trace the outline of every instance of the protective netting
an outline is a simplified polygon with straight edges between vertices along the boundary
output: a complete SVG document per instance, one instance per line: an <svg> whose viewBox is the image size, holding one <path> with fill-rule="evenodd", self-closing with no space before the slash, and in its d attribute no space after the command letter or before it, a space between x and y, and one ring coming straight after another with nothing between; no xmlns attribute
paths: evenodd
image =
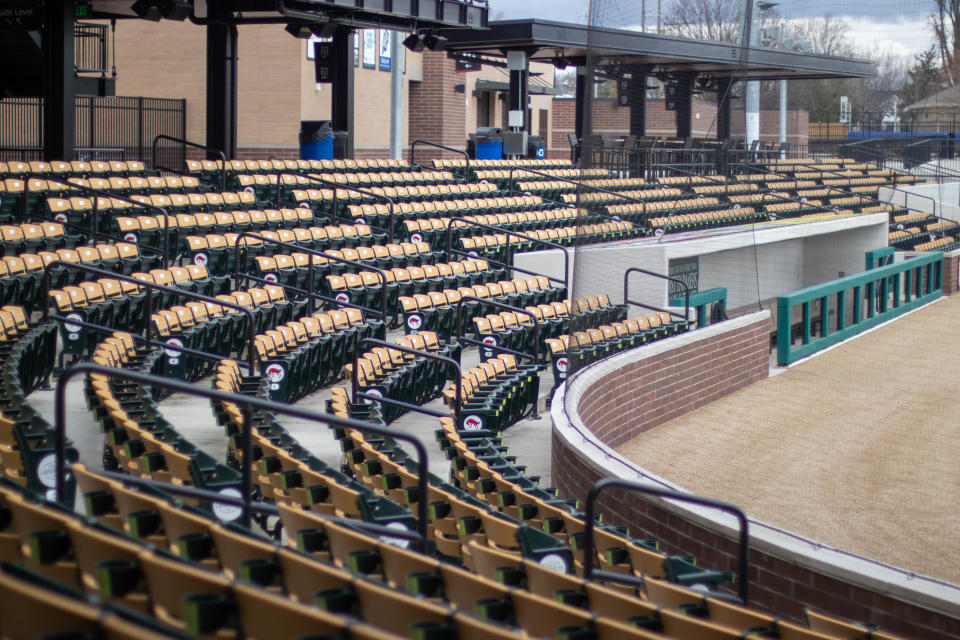
<svg viewBox="0 0 960 640"><path fill-rule="evenodd" d="M663 340L693 325L770 310L770 374L783 373L783 393L768 392L780 377L750 385L739 400L659 426L653 436L634 423L638 460L684 486L734 502L743 501L753 515L818 540L900 566L895 547L880 549L854 536L835 536L829 517L779 509L788 501L803 500L803 481L838 509L887 491L904 473L889 446L905 448L914 436L927 457L909 456L923 471L942 476L945 453L931 446L956 419L956 410L947 408L942 369L916 351L918 335L938 335L926 347L949 355L960 350L951 337L953 324L942 299L910 316L896 316L940 297L937 277L951 278L938 253L959 247L960 163L955 162L960 71L960 8L942 0L744 3L715 0L592 0L589 11L589 50L581 65L563 72L576 77L576 95L586 104L577 129L582 183L576 191L584 231L605 224L629 224L633 235L611 244L578 246L571 256L572 297L606 296L621 309L615 321L647 318L653 326L642 341ZM609 410L648 416L673 415L675 406L702 405L684 394L698 385L702 358L645 395L609 401ZM598 323L616 324L594 311L577 316L565 366L567 377L621 346ZM898 469L885 478L860 459L844 474L836 474L860 448L875 446L878 457ZM784 372L787 363L836 344L833 369L813 372L810 363ZM890 533L906 527L899 506L866 510ZM773 481L778 464L792 469L809 454L808 478L785 472L789 491ZM932 562L902 558L902 565L948 580L958 579ZM892 322L869 336L851 337L850 327L875 316ZM677 43L704 45L717 41L729 42L727 61L706 60L706 49ZM771 482L748 473L713 490L708 478L750 471L760 465ZM930 259L931 271L868 271ZM786 78L784 83L768 68L777 53ZM794 428L810 428L809 452ZM637 48L635 52L615 48L613 35ZM617 30L646 36L649 40L621 38ZM914 489L933 496L935 482ZM823 525L806 531L801 526L816 519ZM940 518L935 509L923 511L923 518ZM740 418L751 431L733 429ZM707 359L727 356L718 348ZM714 428L728 441L714 441ZM772 455L779 463L758 465Z"/></svg>

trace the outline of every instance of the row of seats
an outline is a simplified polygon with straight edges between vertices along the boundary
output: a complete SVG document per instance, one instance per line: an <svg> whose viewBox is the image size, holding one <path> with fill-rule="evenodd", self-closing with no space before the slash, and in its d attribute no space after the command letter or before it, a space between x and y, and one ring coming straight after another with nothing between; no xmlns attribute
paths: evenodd
<svg viewBox="0 0 960 640"><path fill-rule="evenodd" d="M418 405L422 405L439 396L450 373L447 364L433 359L386 347L375 347L344 366L344 378L351 381L355 367L359 390L368 394L397 400ZM460 361L460 346L455 343L442 345L436 333L427 330L416 334L395 339L395 343L404 347ZM380 408L380 416L384 424L390 424L405 413L407 409L387 404Z"/></svg>
<svg viewBox="0 0 960 640"><path fill-rule="evenodd" d="M268 241L272 240L301 246L305 249L324 252L324 256L295 252L289 255L313 256L302 261L305 266L311 259L314 265L325 265L327 270L337 273L353 267L337 260L337 258L368 263L372 266L382 267L430 262L439 256L424 242L376 244L383 239L380 234L374 235L366 225L342 225L338 227L312 227L305 229L282 229L276 232L264 231L256 234L264 239L247 236L241 238L239 233L211 234L203 236L186 236L191 262L205 266L215 273L233 273L238 258L240 267L244 272L261 263L260 257L273 258L286 264L282 257L291 249ZM238 257L237 252L238 243L241 248ZM268 261L263 265L273 264Z"/></svg>
<svg viewBox="0 0 960 640"><path fill-rule="evenodd" d="M631 200L651 201L672 198L678 198L684 195L682 189L671 187L653 187L640 190L627 190L617 194L602 192L597 192L565 194L561 196L561 201L567 204L575 204L580 202L613 203Z"/></svg>
<svg viewBox="0 0 960 640"><path fill-rule="evenodd" d="M412 173L408 172L398 173L335 173L321 176L324 181L349 187L358 188L396 199L444 199L452 195L474 193L487 193L497 191L496 185L454 182L454 175L448 172ZM338 198L353 199L364 195L348 189L323 184L307 175L262 173L258 174L243 174L233 177L238 187L247 190L253 189L260 197L268 196L270 200L276 197L278 181L282 197L289 197L298 191L317 190L323 194L323 199L332 200L335 194ZM303 196L295 196L299 201Z"/></svg>
<svg viewBox="0 0 960 640"><path fill-rule="evenodd" d="M189 486L239 496L240 474L224 465L181 436L159 411L157 399L166 392L100 374L89 374L85 387L88 403L97 417L112 457L118 468L132 475L170 484ZM130 334L118 333L107 338L97 347L91 360L96 364L119 369L127 368L174 377L180 377L163 364L165 355L167 361L174 359L156 347L138 348ZM197 507L213 514L214 504L207 501L196 501ZM151 527L151 518L144 517L128 526ZM144 530L138 538L150 535ZM174 355L178 358L185 357L182 353Z"/></svg>
<svg viewBox="0 0 960 640"><path fill-rule="evenodd" d="M52 251L63 248L71 249L77 247L83 240L79 235L67 234L62 224L53 222L43 222L39 223L24 223L16 225L0 225L0 256L15 256L25 252Z"/></svg>
<svg viewBox="0 0 960 640"><path fill-rule="evenodd" d="M566 207L556 209L532 211L528 212L523 211L472 216L462 216L467 222L460 220L454 221L452 217L433 217L404 220L403 224L408 237L413 241L421 240L429 242L442 244L446 242L448 235L455 241L462 237L470 237L484 234L484 228L470 225L470 222L499 227L506 231L522 233L574 223L590 224L600 221L599 217L590 214L587 210Z"/></svg>
<svg viewBox="0 0 960 640"><path fill-rule="evenodd" d="M365 319L360 309L349 309L318 312L275 326L256 336L256 347L260 370L269 382L269 398L291 404L335 380L343 367L353 361L354 346L364 338L385 339L385 322Z"/></svg>
<svg viewBox="0 0 960 640"><path fill-rule="evenodd" d="M424 217L443 217L528 212L556 209L555 205L545 202L542 197L534 195L523 195L519 196L475 197L432 201L400 202L393 209L394 232L400 232L404 220L414 220ZM391 209L388 204L375 204L361 205L348 203L345 207L346 215L356 221L375 225L382 228L390 229Z"/></svg>
<svg viewBox="0 0 960 640"><path fill-rule="evenodd" d="M541 359L546 362L548 355L546 340L557 337L568 332L573 324L585 326L596 326L624 320L627 308L623 305L613 305L606 294L565 300L547 304L533 305L523 308L531 315L510 311L502 311L473 318L473 331L476 340L482 343L481 356L490 359L500 347L532 355L534 351L534 334L533 325L537 326L540 342L537 346Z"/></svg>
<svg viewBox="0 0 960 640"><path fill-rule="evenodd" d="M223 425L228 439L228 461L236 468L249 463L259 499L276 503L290 503L303 510L331 516L384 524L395 523L409 529L413 523L409 510L387 497L380 496L342 472L329 466L299 444L279 423L271 412L251 408L252 459L245 464L239 440L245 419L242 408L235 403L215 401L213 405L218 423ZM268 376L242 375L236 361L226 360L219 363L214 384L218 390L245 395L266 397L271 383ZM309 539L287 530L289 546L305 545L309 548L324 539L315 534ZM266 531L268 523L262 517L260 523Z"/></svg>
<svg viewBox="0 0 960 640"><path fill-rule="evenodd" d="M0 468L8 479L19 485L48 496L54 491L56 475L51 472L55 449L54 428L26 400L27 396L47 382L53 370L57 344L55 322L30 323L28 314L22 307L9 305L0 308L0 429ZM77 451L68 440L66 444L67 457L76 461ZM67 481L68 495L72 498L73 482Z"/></svg>
<svg viewBox="0 0 960 640"><path fill-rule="evenodd" d="M571 333L546 340L551 358L551 364L554 376L554 392L565 380L569 373L610 354L689 330L694 326L691 322L673 317L668 312L656 312Z"/></svg>
<svg viewBox="0 0 960 640"><path fill-rule="evenodd" d="M443 340L447 340L455 333L458 308L462 308L462 328L470 327L473 317L497 311L494 306L471 300L462 300L468 296L521 308L560 301L566 296L566 288L552 286L547 278L539 276L534 278L507 280L458 288L400 297L399 301L403 315L403 326L408 334L423 331L435 331Z"/></svg>
<svg viewBox="0 0 960 640"><path fill-rule="evenodd" d="M130 328L140 331L144 329L146 297L150 295L152 308L157 311L182 302L181 297L175 294L153 290L135 283L109 278L102 278L95 280L83 280L74 285L66 285L48 292L51 305L56 313L67 318L111 328ZM193 264L188 267L173 267L169 270L155 269L148 272L135 272L130 276L144 282L182 289L186 292L212 296L227 292L230 283L224 278L211 278L205 268ZM66 357L85 358L100 340L98 333L67 322L60 325L61 344L60 359L61 366Z"/></svg>
<svg viewBox="0 0 960 640"><path fill-rule="evenodd" d="M295 159L262 159L260 160L230 160L227 164L227 169L235 172L248 171L274 171L278 170L306 172L315 171L321 172L338 171L363 171L374 170L405 171L411 169L410 165L399 159L336 159L332 160L320 159L313 160ZM205 171L218 172L224 169L223 161L217 160L191 160L187 159L186 165L188 172L192 174L197 174Z"/></svg>
<svg viewBox="0 0 960 640"><path fill-rule="evenodd" d="M145 175L149 173L144 163L140 161L100 161L96 160L86 161L74 160L76 161L32 161L28 162L18 161L12 161L0 162L0 180L9 177L22 177L29 173L59 175L65 177L76 177Z"/></svg>

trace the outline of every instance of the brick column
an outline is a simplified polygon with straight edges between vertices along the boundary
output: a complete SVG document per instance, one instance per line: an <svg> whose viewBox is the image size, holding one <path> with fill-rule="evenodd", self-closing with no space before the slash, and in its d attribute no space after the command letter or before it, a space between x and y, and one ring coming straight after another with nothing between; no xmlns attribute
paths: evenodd
<svg viewBox="0 0 960 640"><path fill-rule="evenodd" d="M455 86L464 82L463 76L455 72L455 60L447 58L444 52L424 51L422 60L423 68L423 80L409 83L409 112L408 121L410 141L422 139L465 151L466 139L466 102L464 94L455 92ZM418 146L416 159L421 163L424 159L463 157L451 152L425 146Z"/></svg>

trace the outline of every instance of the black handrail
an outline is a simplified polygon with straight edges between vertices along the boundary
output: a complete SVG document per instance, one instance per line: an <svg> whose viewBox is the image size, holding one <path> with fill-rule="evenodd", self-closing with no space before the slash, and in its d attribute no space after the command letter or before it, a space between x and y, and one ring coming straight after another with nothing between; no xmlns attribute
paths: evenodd
<svg viewBox="0 0 960 640"><path fill-rule="evenodd" d="M535 363L539 363L539 327L536 316L531 312L525 309L508 305L499 301L471 296L462 296L456 303L457 308L456 315L456 336L457 342L461 341L472 344L483 345L483 343L476 340L463 338L462 323L463 301L473 301L508 310L512 312L530 317L533 321L534 343L534 352L532 357L528 354L500 347L493 347L495 348L513 353L522 353L522 357L530 358Z"/></svg>
<svg viewBox="0 0 960 640"><path fill-rule="evenodd" d="M559 244L514 231L509 231L497 226L477 222L461 217L454 217L449 219L447 227L447 256L451 255L452 245L452 233L454 226L453 222L464 222L468 226L474 226L491 230L497 233L508 235L508 241L510 235L555 249L560 249L564 254L564 260L565 264L563 280L549 276L544 276L554 282L562 282L564 286L569 289L568 282L569 274L570 258L568 249ZM458 250L458 253L469 255L464 252ZM512 264L507 266L512 268Z"/></svg>
<svg viewBox="0 0 960 640"><path fill-rule="evenodd" d="M390 208L388 238L392 243L394 239L394 219L396 206L393 199L385 195L328 180L312 173L305 174L288 171L280 171L270 175L276 175L275 206L281 206L281 190L283 186L281 176L286 175L304 179L311 183L329 186L333 192L333 219L342 219L337 215L338 203L337 189L342 189L355 192L376 199L384 200Z"/></svg>
<svg viewBox="0 0 960 640"><path fill-rule="evenodd" d="M385 271L373 266L328 254L318 250L308 248L295 244L273 239L263 236L256 232L245 231L238 235L234 247L234 282L238 281L240 275L239 271L240 265L239 256L242 238L256 238L267 244L273 244L290 248L299 253L323 257L330 261L338 262L376 273L381 282L383 289L383 294L381 298L381 309L380 313L383 320L387 321L387 295L386 290L388 281ZM313 260L311 258L307 278L307 289L312 292L314 288ZM311 314L313 311L313 293L308 299L308 308ZM346 303L338 303L350 306L359 306Z"/></svg>
<svg viewBox="0 0 960 640"><path fill-rule="evenodd" d="M113 471L96 470L95 475L140 487L150 487L166 493L242 507L244 506L244 500L230 495L167 482L160 482ZM400 530L363 520L352 520L348 518L340 518L316 511L312 511L309 516L332 522L368 532L375 535L384 535L411 540L420 540L420 534L415 531ZM280 515L280 510L276 505L263 502L251 502L249 507L251 512L269 516Z"/></svg>
<svg viewBox="0 0 960 640"><path fill-rule="evenodd" d="M351 373L351 380L352 398L357 398L359 382L358 376L360 348L364 345L373 345L395 350L440 362L454 369L455 375L454 380L457 406L454 414L459 425L461 396L460 381L462 374L460 364L455 360L451 358L384 341L376 338L367 337L360 340L354 345L353 360L353 365ZM422 517L426 517L426 502L421 499ZM364 393L364 397L377 401L381 398ZM421 489L421 495L426 495L426 486Z"/></svg>
<svg viewBox="0 0 960 640"><path fill-rule="evenodd" d="M34 179L68 185L76 190L91 196L93 206L89 231L92 237L105 236L96 229L99 218L99 197L114 199L132 204L138 207L159 211L163 215L164 225L164 243L162 252L165 267L170 261L169 231L170 227L169 222L170 216L165 208L155 205L80 184L70 181L77 178L51 178L42 174L30 173L24 175L24 191L23 205L24 221L32 215L27 209L29 198L25 196L29 185L29 180ZM112 239L115 236L106 236ZM73 228L77 225L69 225Z"/></svg>
<svg viewBox="0 0 960 640"><path fill-rule="evenodd" d="M242 427L242 464L241 475L242 497L244 504L244 523L249 525L252 487L250 466L252 445L250 410L256 408L315 422L324 423L337 428L348 428L410 442L415 447L420 467L418 478L421 498L418 505L421 516L417 523L417 531L420 536L420 551L424 550L427 533L426 505L427 477L427 451L419 438L401 431L396 431L358 420L303 409L253 396L229 393L215 389L207 389L194 384L143 373L85 363L80 363L65 371L58 380L55 392L55 432L56 488L57 500L63 504L67 497L65 484L66 444L66 395L69 380L78 374L97 374L134 382L144 385L236 404L244 408L244 423Z"/></svg>
<svg viewBox="0 0 960 640"><path fill-rule="evenodd" d="M646 216L647 212L647 204L645 199L632 196L623 195L622 193L587 184L583 181L577 181L551 175L551 174L530 169L523 167L511 167L509 177L511 189L515 190L514 171L524 171L555 180L574 184L578 189L589 189L598 192L613 195L625 200L642 203L643 207L643 215Z"/></svg>
<svg viewBox="0 0 960 640"><path fill-rule="evenodd" d="M629 275L634 272L652 276L680 284L684 289L685 306L684 313L684 320L689 322L689 304L690 292L689 285L682 280L638 267L630 267L624 273L624 279L623 298L624 304L638 306L660 312L671 313L669 310L645 304L629 299L628 292Z"/></svg>
<svg viewBox="0 0 960 640"><path fill-rule="evenodd" d="M421 139L417 139L412 142L410 146L410 164L415 165L415 150L417 145L419 144L433 147L459 154L464 156L466 161L465 173L463 179L468 180L470 169L470 159L469 154L462 150L443 145L433 142Z"/></svg>
<svg viewBox="0 0 960 640"><path fill-rule="evenodd" d="M164 134L160 134L153 139L151 159L152 168L177 173L182 173L182 171L158 165L156 161L157 153L157 144L159 140L163 139L178 143L195 148L202 149L207 153L214 152L218 154L221 158L221 191L226 191L226 185L227 161L226 154L221 150L217 148L189 141L182 138L178 138Z"/></svg>
<svg viewBox="0 0 960 640"><path fill-rule="evenodd" d="M584 556L584 579L589 580L601 573L594 569L594 532L595 504L600 493L607 488L617 487L670 499L689 502L718 509L731 513L738 519L740 527L738 585L739 597L743 605L748 605L749 557L749 522L743 510L731 503L646 485L635 481L618 478L604 478L595 483L588 492L585 505ZM622 574L603 571L603 579L614 581L621 577L630 577Z"/></svg>
<svg viewBox="0 0 960 640"><path fill-rule="evenodd" d="M119 332L128 334L134 342L143 343L150 347L158 347L175 351L187 355L195 356L205 360L218 362L224 359L223 354L215 354L178 345L172 342L162 342L146 338L137 334L124 329L113 328L55 314L49 314L46 319L66 324L74 325L104 334L112 335ZM250 375L255 373L250 367L250 362L241 362L242 366L247 368Z"/></svg>
<svg viewBox="0 0 960 640"><path fill-rule="evenodd" d="M181 495L186 497L243 507L245 503L244 499L184 485L176 485L138 477L123 473L98 470L94 474L119 482L136 486L154 488L171 495ZM386 535L418 541L421 539L419 534L412 531L396 529L374 523L343 518L313 511L310 516L380 535ZM279 516L279 509L275 504L251 502L248 507L251 512L269 516Z"/></svg>
<svg viewBox="0 0 960 640"><path fill-rule="evenodd" d="M255 318L251 310L238 304L178 288L158 284L117 273L91 267L84 264L67 262L61 260L57 260L46 264L44 271L44 304L43 319L50 317L50 286L51 270L55 267L74 269L106 278L132 283L151 290L156 290L191 299L209 303L236 310L247 316L248 334L248 352L249 368L251 372L256 370L255 325ZM152 315L152 295L146 295L144 299L144 336L147 340L151 340L151 330L150 319Z"/></svg>

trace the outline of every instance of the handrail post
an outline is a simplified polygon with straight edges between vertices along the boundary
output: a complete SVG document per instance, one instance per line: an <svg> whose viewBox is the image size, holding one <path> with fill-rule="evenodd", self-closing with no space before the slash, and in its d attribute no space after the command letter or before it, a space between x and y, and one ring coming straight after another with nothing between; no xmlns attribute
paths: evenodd
<svg viewBox="0 0 960 640"><path fill-rule="evenodd" d="M381 283L384 292L381 298L381 315L385 323L387 319L387 297L386 293L387 283L386 272L382 269L359 262L328 254L318 250L308 248L295 244L262 236L258 232L246 231L238 235L234 247L234 281L239 279L239 272L241 240L245 238L253 238L258 239L264 243L286 247L311 256L319 256L331 261L346 264L376 273ZM312 257L309 261L308 281L308 299L312 301L316 291L309 288L313 283L313 262Z"/></svg>
<svg viewBox="0 0 960 640"><path fill-rule="evenodd" d="M226 175L227 169L226 164L227 160L226 155L223 151L218 148L192 142L183 138L178 138L164 134L160 134L153 139L152 146L151 162L154 169L169 171L176 173L177 170L170 168L161 166L156 163L157 149L157 144L159 140L163 139L183 144L185 146L202 149L208 152L216 152L221 158L221 191L226 191Z"/></svg>
<svg viewBox="0 0 960 640"><path fill-rule="evenodd" d="M358 397L359 382L358 375L358 364L361 346L371 344L411 354L440 362L453 369L455 374L454 380L456 387L455 392L457 405L455 409L456 424L460 425L460 413L461 395L460 382L462 371L460 364L451 358L416 349L374 338L367 337L360 340L354 345L353 356L353 365L351 375L351 399Z"/></svg>
<svg viewBox="0 0 960 640"><path fill-rule="evenodd" d="M559 244L514 231L507 230L497 226L472 221L462 217L454 217L449 219L447 227L447 255L450 256L452 248L452 230L454 226L453 222L462 222L469 226L474 226L492 230L507 235L509 245L509 236L514 236L538 244L550 247L552 249L559 249L563 252L565 268L562 280L549 276L545 276L549 279L555 282L563 282L569 293L569 284L570 258L568 249Z"/></svg>
<svg viewBox="0 0 960 640"><path fill-rule="evenodd" d="M714 508L733 514L739 522L738 595L743 605L748 605L749 561L749 520L740 508L732 503L647 485L639 482L620 478L603 478L595 483L590 489L586 498L585 511L584 550L584 579L591 580L594 570L594 535L596 502L600 493L609 488L620 488L668 499L683 501Z"/></svg>
<svg viewBox="0 0 960 640"><path fill-rule="evenodd" d="M623 302L627 305L634 304L640 306L647 306L631 301L628 294L629 275L632 273L639 273L659 278L680 284L684 288L685 296L684 320L689 322L690 290L689 285L680 279L637 267L631 267L624 271ZM668 303L670 298L668 293Z"/></svg>
<svg viewBox="0 0 960 640"><path fill-rule="evenodd" d="M417 139L412 142L410 146L410 161L411 165L416 164L414 161L415 155L415 149L418 144L430 146L455 153L462 154L466 160L466 168L463 178L465 182L468 179L470 171L470 159L468 154L464 151L425 140Z"/></svg>
<svg viewBox="0 0 960 640"><path fill-rule="evenodd" d="M42 174L28 173L24 175L23 219L27 220L30 216L27 206L28 199L26 195L29 185L29 180L34 179L46 181L51 180L58 183L67 185L81 192L92 196L93 204L93 213L91 217L91 233L92 239L101 235L94 227L98 218L98 197L104 197L119 200L143 208L159 211L164 219L164 248L162 252L165 267L170 262L168 221L169 215L166 208L99 189L94 188L73 182L75 178L69 177L62 179L53 179Z"/></svg>
<svg viewBox="0 0 960 640"><path fill-rule="evenodd" d="M129 276L99 269L80 263L67 262L60 260L55 260L45 265L45 286L49 286L49 272L56 267L62 267L135 284L148 290L144 304L144 334L147 339L151 338L150 318L152 314L152 296L148 291L153 290L160 291L195 300L237 310L245 315L247 319L248 355L248 362L251 373L256 370L255 329L255 320L253 312L244 306L212 297L178 288L161 285ZM46 318L49 314L49 296L48 294L44 314Z"/></svg>
<svg viewBox="0 0 960 640"><path fill-rule="evenodd" d="M418 543L419 550L425 551L427 538L427 479L428 457L426 449L421 440L414 435L389 429L367 422L309 410L252 396L226 392L160 376L88 363L79 363L66 370L60 377L55 388L54 409L55 464L57 500L62 503L66 500L66 394L68 383L74 376L82 374L98 374L113 378L123 379L145 385L248 407L261 409L333 426L381 435L408 442L415 448L419 464L418 485L421 494L419 499L418 512L421 516L417 523ZM250 514L252 497L249 492L242 496L245 513ZM243 460L241 476L251 474L250 461L249 456ZM253 426L248 420L242 427L248 436Z"/></svg>

